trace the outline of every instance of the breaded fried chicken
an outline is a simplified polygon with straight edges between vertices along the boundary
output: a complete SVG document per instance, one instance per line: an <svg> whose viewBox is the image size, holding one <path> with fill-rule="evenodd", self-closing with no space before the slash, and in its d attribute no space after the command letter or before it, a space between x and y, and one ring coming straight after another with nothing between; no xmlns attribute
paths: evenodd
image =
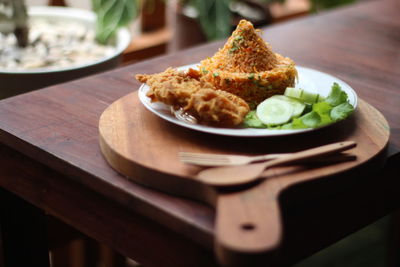
<svg viewBox="0 0 400 267"><path fill-rule="evenodd" d="M152 102L159 101L172 106L176 109L180 108L197 118L201 122L207 124L225 126L234 126L240 124L243 120L245 116L249 111L249 106L244 100L230 93L216 89L209 83L199 79L199 73L195 70L190 69L189 71L185 72L169 68L161 73L150 75L137 74L135 78L151 87L146 96L150 97Z"/></svg>

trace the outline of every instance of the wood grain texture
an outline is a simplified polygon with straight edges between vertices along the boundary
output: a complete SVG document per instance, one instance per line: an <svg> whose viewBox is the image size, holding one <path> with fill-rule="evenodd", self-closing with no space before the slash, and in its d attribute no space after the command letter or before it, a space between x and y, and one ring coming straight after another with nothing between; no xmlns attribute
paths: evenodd
<svg viewBox="0 0 400 267"><path fill-rule="evenodd" d="M211 245L206 246L177 234L154 220L147 219L125 206L121 206L67 178L61 173L56 172L44 165L40 164L21 154L14 151L8 147L0 145L0 161L4 164L0 170L0 186L24 198L37 207L41 208L43 213L53 215L68 224L96 240L118 251L124 255L136 260L145 266L155 267L164 266L179 267L194 266L217 266L212 252ZM24 265L18 264L9 266L32 266L31 263L38 262L38 266L47 266L40 259L40 250L45 251L46 247L42 248L39 237L42 233L42 228L34 228L27 236L24 230L19 229L19 235L7 236L7 240L14 237L13 245L20 248L13 251L15 257L17 255L21 258L12 258L10 262L20 263L25 261ZM37 224L37 218L30 216L35 219L26 230L27 231ZM10 212L17 214L20 210L8 205L8 209L15 208ZM28 253L22 258L24 252L36 252L31 257ZM25 238L14 239L25 233ZM1 219L9 221L15 216ZM30 221L26 218L20 225ZM22 215L18 215L20 220ZM154 255L157 250L157 256Z"/></svg>
<svg viewBox="0 0 400 267"><path fill-rule="evenodd" d="M389 139L389 126L384 117L373 107L361 100L358 108L353 116L346 120L335 125L309 133L305 133L289 136L262 138L246 138L222 136L207 134L187 129L165 121L148 111L141 103L136 92L123 97L112 104L104 111L99 120L99 140L103 155L113 168L136 182L170 193L191 198L215 205L218 193L213 186L203 182L195 176L203 168L183 163L178 160L177 154L182 151L197 152L254 155L262 153L290 153L326 144L348 140L356 142L358 146L348 151L357 156L357 160L333 165L328 165L310 169L310 175L304 174L301 179L308 179L327 176L340 172L344 172L360 165L364 164L377 155L385 148ZM279 166L265 171L265 175L272 177L279 173L284 174L295 182L301 182L296 172L291 172L291 167L285 166Z"/></svg>
<svg viewBox="0 0 400 267"><path fill-rule="evenodd" d="M111 169L102 157L98 143L98 121L103 111L113 102L139 88L139 83L132 78L136 73L153 73L162 71L169 66L179 66L197 62L213 53L223 45L221 41L157 58L87 78L55 86L27 94L0 101L0 143L27 156L23 158L9 157L2 168L4 176L9 174L21 162L38 162L62 175L59 181L51 176L42 179L55 184L69 178L75 186L64 190L84 189L97 194L106 203L115 203L136 214L157 222L176 233L206 247L211 247L214 236L214 211L207 205L161 193L133 183ZM324 71L340 78L350 84L360 97L379 110L389 122L391 133L388 149L389 159L400 152L400 119L399 115L400 97L398 86L400 82L399 41L400 23L398 16L400 9L398 0L367 1L368 2L265 28L263 37L272 44L274 50L295 60L297 64ZM382 173L371 172L367 177L361 171L350 178L330 179L319 179L287 188L279 196L284 234L279 259L280 264L290 264L309 255L382 216L397 206L394 189L399 187L395 179L391 180ZM112 235L100 236L104 230L90 231L90 227L83 227L80 223L90 210L102 210L94 204L87 208L77 204L67 216L58 202L42 198L41 183L35 183L42 167L38 167L29 175L14 175L19 179L2 179L2 186L41 207L51 204L53 214L66 220L82 231L111 244L119 243L118 250L129 245L112 241ZM320 136L316 134L299 140L305 144ZM194 134L193 138L205 144L204 135ZM85 194L81 194L75 203L85 203ZM224 148L228 150L235 141L230 139ZM262 153L266 146L260 146L253 153ZM53 188L55 200L58 193L63 187ZM288 182L284 179L279 179L282 189ZM222 137L214 142L225 141ZM31 183L36 186L23 187ZM243 145L252 145L251 141ZM311 194L304 194L303 189ZM338 136L343 135L339 130Z"/></svg>
<svg viewBox="0 0 400 267"><path fill-rule="evenodd" d="M282 191L294 185L322 177L324 178L358 168L383 152L389 140L389 126L384 117L374 108L362 100L353 116L343 122L312 132L311 136L319 136L310 140L310 133L305 133L298 136L265 138L235 138L198 133L165 121L151 113L140 103L137 92L133 92L111 104L101 115L99 123L100 146L103 154L110 165L116 170L134 181L168 193L195 199L216 206L216 251L222 263L229 265L241 263L258 262L278 249L282 239L282 225L278 198ZM256 155L257 148L262 149L262 153L288 153L326 144L345 140L357 142L357 146L348 151L357 156L357 160L353 161L309 167L299 164L300 171L293 170L293 166L281 166L267 169L264 174L268 179L253 187L246 189L243 185L235 188L235 193L221 193L219 189L199 178L195 175L203 168L184 164L177 159L178 152L186 151L193 152L245 153L249 155ZM380 168L369 163L369 168ZM198 134L204 138L192 138Z"/></svg>
<svg viewBox="0 0 400 267"><path fill-rule="evenodd" d="M320 161L324 159L327 161L331 160L333 155L346 157L351 156L351 159L357 159L356 155L347 154L341 155L343 151L356 147L356 142L352 141L341 141L311 148L293 153L292 152L282 153L287 155L271 160L262 162L232 166L224 166L205 169L196 174L196 178L211 186L224 188L241 187L258 182L258 181L267 178L263 176L264 171L278 166L303 165L312 162ZM333 165L339 161L332 161L332 167ZM258 157L257 156L243 156L246 157Z"/></svg>

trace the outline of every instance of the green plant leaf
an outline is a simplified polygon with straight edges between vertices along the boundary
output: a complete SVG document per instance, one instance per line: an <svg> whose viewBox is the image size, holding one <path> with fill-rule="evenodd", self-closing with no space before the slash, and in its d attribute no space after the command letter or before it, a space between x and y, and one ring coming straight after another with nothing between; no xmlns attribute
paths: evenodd
<svg viewBox="0 0 400 267"><path fill-rule="evenodd" d="M220 39L229 36L231 28L231 19L232 15L229 6L230 0L212 0L208 1L200 0L191 0L191 4L195 7L198 12L198 20L204 33L205 33L208 39L211 40Z"/></svg>
<svg viewBox="0 0 400 267"><path fill-rule="evenodd" d="M102 0L92 0L92 7L93 11L97 13L100 9Z"/></svg>
<svg viewBox="0 0 400 267"><path fill-rule="evenodd" d="M125 0L125 4L121 18L119 22L119 26L122 27L123 27L129 24L132 20L138 16L140 7L138 1L136 0Z"/></svg>
<svg viewBox="0 0 400 267"><path fill-rule="evenodd" d="M116 31L121 27L128 25L130 21L137 17L139 10L139 5L138 0L92 0L92 4L93 8L97 15L96 28L96 38L99 43L105 44L109 39L113 37Z"/></svg>
<svg viewBox="0 0 400 267"><path fill-rule="evenodd" d="M112 8L113 10L113 6L117 4L118 0L99 0L101 1L97 1L97 5L95 9L97 14L96 27L96 38L99 43L105 44L112 34L112 32L116 29L116 25L118 25L114 22L112 26L111 24L110 26L108 18L113 13Z"/></svg>
<svg viewBox="0 0 400 267"><path fill-rule="evenodd" d="M216 31L215 35L215 39L219 39L223 38L228 37L231 31L231 18L232 16L229 7L230 0L217 0L216 3L216 16L215 27Z"/></svg>

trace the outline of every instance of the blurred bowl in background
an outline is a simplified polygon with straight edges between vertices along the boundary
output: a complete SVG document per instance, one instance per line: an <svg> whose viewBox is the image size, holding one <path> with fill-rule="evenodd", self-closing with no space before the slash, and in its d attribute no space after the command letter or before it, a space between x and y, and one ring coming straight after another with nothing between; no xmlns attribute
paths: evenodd
<svg viewBox="0 0 400 267"><path fill-rule="evenodd" d="M120 64L121 54L128 46L131 40L131 36L128 30L124 28L118 31L115 39L111 45L115 48L105 56L92 61L74 65L75 66L47 69L43 68L33 69L14 70L6 69L0 69L0 99L24 93L51 85L68 81L111 69L116 67ZM64 7L36 6L28 7L28 14L31 19L40 18L46 19L78 22L83 24L90 28L95 29L95 24L96 16L94 12L87 10Z"/></svg>

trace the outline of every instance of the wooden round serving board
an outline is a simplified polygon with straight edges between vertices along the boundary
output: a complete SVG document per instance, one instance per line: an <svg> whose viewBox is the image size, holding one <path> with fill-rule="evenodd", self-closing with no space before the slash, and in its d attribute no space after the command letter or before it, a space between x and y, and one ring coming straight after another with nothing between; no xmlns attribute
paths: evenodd
<svg viewBox="0 0 400 267"><path fill-rule="evenodd" d="M271 253L278 249L282 238L282 228L279 205L279 196L286 190L294 186L314 181L321 178L330 179L329 187L332 191L332 185L343 186L343 176L348 180L354 176L354 170L359 172L373 166L373 159L382 154L389 140L389 125L380 112L365 102L361 100L354 114L344 121L322 129L291 136L255 138L221 136L198 132L167 122L148 111L139 101L136 91L114 102L103 113L99 122L100 144L103 155L114 169L138 183L172 194L200 200L216 207L216 251L222 263L227 264L244 262L248 265L254 260L258 261L269 258ZM267 178L255 186L238 188L226 192L201 182L194 177L202 168L183 164L177 159L178 151L239 154L250 155L285 152L293 152L317 146L345 140L357 141L357 147L348 151L357 156L357 160L330 164L303 166L286 166L273 168L264 172ZM303 192L308 196L317 192Z"/></svg>

